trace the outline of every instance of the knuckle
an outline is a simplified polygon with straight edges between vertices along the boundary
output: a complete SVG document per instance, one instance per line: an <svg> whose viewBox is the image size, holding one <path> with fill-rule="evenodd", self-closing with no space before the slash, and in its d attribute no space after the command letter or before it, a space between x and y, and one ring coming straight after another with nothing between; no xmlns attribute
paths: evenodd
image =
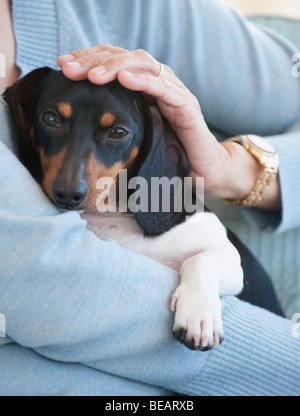
<svg viewBox="0 0 300 416"><path fill-rule="evenodd" d="M87 55L79 60L79 61L82 65L95 66L101 63L101 60L99 59L99 55L95 54L93 55Z"/></svg>
<svg viewBox="0 0 300 416"><path fill-rule="evenodd" d="M114 47L108 51L110 55L106 55L106 60L105 58L104 63L109 70L111 70L117 67L119 68L123 68L126 61L125 61L129 52L126 50L122 48L118 47Z"/></svg>
<svg viewBox="0 0 300 416"><path fill-rule="evenodd" d="M68 55L72 55L75 59L79 59L85 56L87 53L85 49L79 49L74 51L73 51L69 53L68 54Z"/></svg>
<svg viewBox="0 0 300 416"><path fill-rule="evenodd" d="M117 54L110 58L105 62L105 65L110 69L114 68L112 67L117 67L119 68L123 66L124 61L123 56L118 53L119 54Z"/></svg>
<svg viewBox="0 0 300 416"><path fill-rule="evenodd" d="M88 56L102 52L110 48L110 46L106 44L100 44L89 48L84 48L75 50L67 54L74 56L73 57L76 59L84 58Z"/></svg>
<svg viewBox="0 0 300 416"><path fill-rule="evenodd" d="M155 60L154 59L149 52L146 51L142 49L137 49L135 52L136 55L141 59L145 61L146 60L150 62Z"/></svg>
<svg viewBox="0 0 300 416"><path fill-rule="evenodd" d="M105 43L101 44L95 46L96 50L101 51L111 48L111 46Z"/></svg>
<svg viewBox="0 0 300 416"><path fill-rule="evenodd" d="M75 51L72 53L75 57L80 58L81 58L85 57L89 55L93 52L99 51L98 50L98 46L94 46L96 47L89 48L79 49Z"/></svg>
<svg viewBox="0 0 300 416"><path fill-rule="evenodd" d="M168 66L169 65L163 64L164 68L166 71L167 72L172 75L174 75L174 74L173 70Z"/></svg>
<svg viewBox="0 0 300 416"><path fill-rule="evenodd" d="M112 47L109 51L113 54L117 55L120 54L128 53L129 52L125 49L120 47Z"/></svg>
<svg viewBox="0 0 300 416"><path fill-rule="evenodd" d="M104 52L112 48L110 45L103 43L104 44L99 44L91 48L87 49L87 52L90 54L99 54Z"/></svg>

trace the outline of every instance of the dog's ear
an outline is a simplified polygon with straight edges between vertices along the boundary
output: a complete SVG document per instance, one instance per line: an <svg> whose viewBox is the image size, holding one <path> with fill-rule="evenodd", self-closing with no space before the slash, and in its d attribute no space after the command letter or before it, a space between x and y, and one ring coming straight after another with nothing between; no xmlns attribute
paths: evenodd
<svg viewBox="0 0 300 416"><path fill-rule="evenodd" d="M144 152L145 156L138 172L138 177L145 178L148 184L147 191L148 208L146 213L139 210L136 214L137 222L146 234L155 235L160 234L167 231L183 220L186 214L184 210L184 178L189 176L191 169L183 146L169 124L162 116L155 103L150 103L148 109L145 144ZM168 188L171 192L165 192L163 187L152 186L151 179L156 181L163 179L167 187L170 182L173 178L173 185Z"/></svg>
<svg viewBox="0 0 300 416"><path fill-rule="evenodd" d="M6 89L3 95L4 100L8 103L12 116L15 129L18 150L20 159L34 177L38 180L41 173L40 161L33 140L33 129L32 131L35 103L37 98L36 94L39 86L44 78L50 73L55 71L47 67L38 68L19 80L12 86Z"/></svg>

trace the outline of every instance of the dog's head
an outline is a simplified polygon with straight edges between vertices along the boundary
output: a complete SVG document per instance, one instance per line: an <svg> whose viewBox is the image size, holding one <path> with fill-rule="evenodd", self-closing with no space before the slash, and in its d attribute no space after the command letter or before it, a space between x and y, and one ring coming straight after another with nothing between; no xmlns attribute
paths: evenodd
<svg viewBox="0 0 300 416"><path fill-rule="evenodd" d="M100 191L96 189L98 180L103 177L109 177L118 182L120 169L127 169L129 179L138 176L150 181L152 177L183 178L189 175L190 168L183 148L173 131L160 114L156 106L148 102L138 93L127 90L116 81L103 86L97 86L87 81L74 82L66 78L61 71L56 71L49 68L40 68L28 74L5 92L4 97L10 107L17 132L18 147L20 159L39 183L47 195L59 208L73 210L97 210L97 200ZM174 212L172 201L170 212L162 212L161 203L158 212L152 212L150 205L151 197L151 186L148 186L149 208L148 212L136 212L136 219L145 232L149 234L158 234L169 229L182 220L185 212ZM173 192L169 195L173 202Z"/></svg>

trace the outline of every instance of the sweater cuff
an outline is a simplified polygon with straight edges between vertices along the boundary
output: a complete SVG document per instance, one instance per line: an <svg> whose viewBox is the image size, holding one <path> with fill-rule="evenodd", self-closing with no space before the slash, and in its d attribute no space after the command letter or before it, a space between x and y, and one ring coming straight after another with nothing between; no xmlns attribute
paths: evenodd
<svg viewBox="0 0 300 416"><path fill-rule="evenodd" d="M298 124L284 134L276 136L271 136L266 138L275 148L279 156L280 165L279 168L279 177L281 189L282 209L282 213L274 213L258 209L242 209L243 214L250 223L257 228L263 231L269 231L284 232L291 229L300 227L300 217L299 213L300 203L300 171L299 167L300 153L300 124Z"/></svg>
<svg viewBox="0 0 300 416"><path fill-rule="evenodd" d="M222 301L223 305L223 319L225 331L225 339L221 346L212 350L200 376L193 380L189 385L184 387L185 393L193 396L196 392L202 396L298 396L300 392L300 340L293 336L293 322L279 317L273 314L232 297L224 297Z"/></svg>

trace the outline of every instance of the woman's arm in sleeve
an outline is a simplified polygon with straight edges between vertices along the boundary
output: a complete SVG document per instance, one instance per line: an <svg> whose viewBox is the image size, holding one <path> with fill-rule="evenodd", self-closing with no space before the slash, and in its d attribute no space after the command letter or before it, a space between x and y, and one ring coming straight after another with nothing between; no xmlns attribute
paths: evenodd
<svg viewBox="0 0 300 416"><path fill-rule="evenodd" d="M111 374L166 388L182 394L196 396L286 396L298 396L300 391L300 349L299 324L281 318L264 310L245 303L233 297L227 297L222 300L225 339L220 347L207 352L191 351L173 339L171 333L171 322L169 322L169 331L164 331L168 325L161 306L154 305L147 321L147 312L140 309L140 315L127 326L124 320L120 331L116 332L117 324L110 325L100 338L93 343L68 346L69 347L53 346L37 349L38 353L51 359L78 362ZM160 321L166 324L156 326L156 322L150 318L156 316L158 311L160 315ZM157 296L165 297L164 289Z"/></svg>
<svg viewBox="0 0 300 416"><path fill-rule="evenodd" d="M300 379L300 341L292 337L292 323L230 297L223 300L226 339L220 348L207 353L193 352L178 343L172 336L173 315L169 310L170 297L178 282L177 274L152 260L121 248L113 242L100 240L84 229L85 225L77 213L59 214L43 194L25 169L8 149L0 142L0 297L1 311L6 317L7 335L21 345L32 348L45 357L64 362L77 362L116 375L166 388L180 393L200 395L208 392L226 394L230 385L230 391L240 395L242 382L242 392L252 394L297 394L300 388L297 384ZM227 383L218 383L218 376ZM279 381L278 372L282 375Z"/></svg>
<svg viewBox="0 0 300 416"><path fill-rule="evenodd" d="M152 297L150 288L156 285L156 290L174 290L179 281L176 273L154 261L122 248L111 240L101 240L84 228L86 224L76 212L62 214L53 206L27 171L0 140L0 284L1 312L6 316L7 328L7 335L20 344L29 347L38 347L43 345L75 343L90 340L105 332L106 325L116 325L116 335L127 321L126 326L142 310L146 295ZM163 302L157 292L157 303Z"/></svg>

